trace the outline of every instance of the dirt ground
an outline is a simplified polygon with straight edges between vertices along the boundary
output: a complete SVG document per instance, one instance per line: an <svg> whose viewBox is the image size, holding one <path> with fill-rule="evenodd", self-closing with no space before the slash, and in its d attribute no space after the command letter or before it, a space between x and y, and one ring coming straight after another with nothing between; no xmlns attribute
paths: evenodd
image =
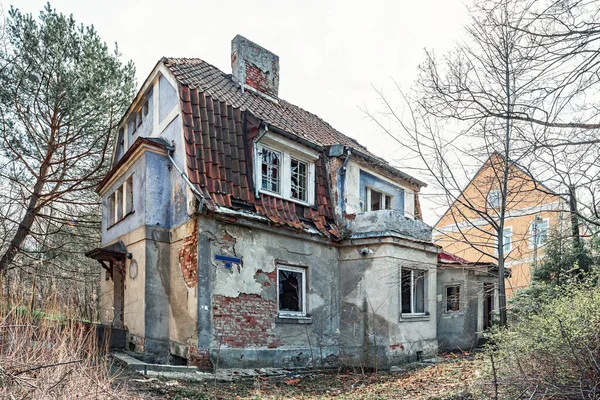
<svg viewBox="0 0 600 400"><path fill-rule="evenodd" d="M358 371L337 371L296 373L290 372L287 376L273 377L258 376L253 378L238 379L231 382L209 380L202 382L189 382L145 377L134 373L126 373L119 378L128 388L133 397L148 399L164 398L169 399L359 399L447 399L464 400L484 397L480 376L483 364L467 354L444 355L442 360L432 365L423 364L408 366L405 371L398 373L362 373Z"/></svg>

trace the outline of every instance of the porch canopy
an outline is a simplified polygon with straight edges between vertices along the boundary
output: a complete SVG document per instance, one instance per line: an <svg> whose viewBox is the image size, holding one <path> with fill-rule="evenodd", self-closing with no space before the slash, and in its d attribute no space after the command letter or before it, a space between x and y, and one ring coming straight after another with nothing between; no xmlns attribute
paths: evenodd
<svg viewBox="0 0 600 400"><path fill-rule="evenodd" d="M108 273L111 278L113 278L113 269L115 265L124 278L125 260L131 254L127 252L124 242L120 241L104 247L94 249L86 253L85 252L86 257L97 260Z"/></svg>

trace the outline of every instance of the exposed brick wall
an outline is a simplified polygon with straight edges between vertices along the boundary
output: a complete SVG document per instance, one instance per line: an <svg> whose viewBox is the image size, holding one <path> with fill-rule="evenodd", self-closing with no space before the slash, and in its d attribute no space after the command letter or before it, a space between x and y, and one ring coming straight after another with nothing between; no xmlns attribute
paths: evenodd
<svg viewBox="0 0 600 400"><path fill-rule="evenodd" d="M192 230L192 234L184 238L183 244L178 253L180 266L183 274L184 281L189 288L195 287L197 280L197 267L198 261L197 257L198 247L197 224L197 220L194 220L194 226Z"/></svg>
<svg viewBox="0 0 600 400"><path fill-rule="evenodd" d="M213 296L213 319L215 339L218 343L235 348L243 348L251 346L274 348L279 346L274 330L277 313L276 301L266 299L256 294L241 294L237 297ZM266 282L262 285L272 285L272 282Z"/></svg>
<svg viewBox="0 0 600 400"><path fill-rule="evenodd" d="M188 364L193 365L202 370L213 370L213 365L210 359L210 354L209 349L200 349L194 346L190 346L188 354Z"/></svg>
<svg viewBox="0 0 600 400"><path fill-rule="evenodd" d="M255 65L250 63L246 62L246 79L245 83L250 86L264 93L272 95L278 95L273 91L272 83L267 81L267 79L273 79L273 77L267 76L264 71L263 71Z"/></svg>

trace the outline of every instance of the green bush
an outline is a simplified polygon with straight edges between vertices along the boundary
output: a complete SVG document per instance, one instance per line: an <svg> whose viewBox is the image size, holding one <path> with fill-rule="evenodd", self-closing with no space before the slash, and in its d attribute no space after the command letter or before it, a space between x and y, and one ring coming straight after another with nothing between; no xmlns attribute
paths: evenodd
<svg viewBox="0 0 600 400"><path fill-rule="evenodd" d="M530 308L538 307L535 312L521 313L517 322L505 328L498 328L492 332L485 353L489 360L493 354L498 385L505 398L534 398L538 396L554 396L560 398L598 398L597 389L600 385L600 294L596 276L588 275L586 279L580 280L558 286L540 286L540 290L551 291L551 295L536 304L529 304Z"/></svg>

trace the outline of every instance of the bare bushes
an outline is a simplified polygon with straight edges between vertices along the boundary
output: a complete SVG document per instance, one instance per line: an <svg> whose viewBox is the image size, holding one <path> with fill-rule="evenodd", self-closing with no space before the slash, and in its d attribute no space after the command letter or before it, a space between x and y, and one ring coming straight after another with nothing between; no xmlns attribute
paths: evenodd
<svg viewBox="0 0 600 400"><path fill-rule="evenodd" d="M496 390L502 394L501 398L560 398L595 399L600 397L600 289L593 280L581 283L573 283L560 287L559 296L546 302L539 302L536 312L522 315L519 321L505 329L500 329L493 333L490 344L486 351L489 360L493 355Z"/></svg>
<svg viewBox="0 0 600 400"><path fill-rule="evenodd" d="M26 308L8 308L0 304L0 398L77 398L81 397L104 398L117 398L124 394L124 389L116 384L110 372L111 367L105 351L99 348L94 331L89 325L70 320L60 319L41 312L32 312Z"/></svg>

